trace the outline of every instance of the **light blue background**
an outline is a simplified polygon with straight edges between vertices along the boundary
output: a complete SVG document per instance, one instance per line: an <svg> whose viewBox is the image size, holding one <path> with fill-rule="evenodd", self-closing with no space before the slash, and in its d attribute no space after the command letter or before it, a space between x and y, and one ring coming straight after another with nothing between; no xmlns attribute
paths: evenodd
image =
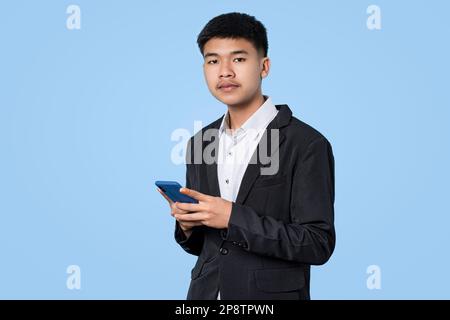
<svg viewBox="0 0 450 320"><path fill-rule="evenodd" d="M195 258L183 252L173 239L173 221L165 201L155 190L154 181L160 179L184 181L185 166L171 163L170 153L176 143L169 138L176 128L185 128L193 134L193 124L196 119L205 125L222 115L227 108L211 96L204 82L201 56L196 45L196 36L207 21L218 14L233 11L248 12L261 20L268 30L272 70L263 85L263 92L271 96L276 104L288 103L296 116L322 132L332 142L336 163L336 213L337 247L328 264L313 269L311 291L313 299L413 299L450 298L449 140L450 4L446 1L179 1L2 1L0 16L0 298L115 299L184 299ZM366 9L371 4L379 5L382 13L382 31L369 31L366 26ZM66 9L70 3L81 6L81 30L67 30ZM73 264L81 266L81 290L68 290L66 268ZM368 290L366 268L373 263L381 268L381 290Z"/></svg>

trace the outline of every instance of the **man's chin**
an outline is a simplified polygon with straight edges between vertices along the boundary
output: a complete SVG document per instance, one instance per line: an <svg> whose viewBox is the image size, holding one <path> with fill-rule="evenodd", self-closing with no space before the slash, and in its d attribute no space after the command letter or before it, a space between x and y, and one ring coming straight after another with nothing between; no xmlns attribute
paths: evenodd
<svg viewBox="0 0 450 320"><path fill-rule="evenodd" d="M241 97L223 96L216 96L217 99L228 106L234 106L242 104L242 103L246 100Z"/></svg>

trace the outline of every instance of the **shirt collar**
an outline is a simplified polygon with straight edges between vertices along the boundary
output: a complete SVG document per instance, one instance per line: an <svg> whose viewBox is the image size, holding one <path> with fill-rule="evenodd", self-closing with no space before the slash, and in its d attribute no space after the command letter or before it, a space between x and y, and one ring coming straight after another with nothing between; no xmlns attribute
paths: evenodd
<svg viewBox="0 0 450 320"><path fill-rule="evenodd" d="M239 135L245 132L250 129L258 131L264 129L267 125L269 121L273 119L274 116L278 111L274 104L272 102L271 98L264 95L265 101L244 123L239 129L235 130L234 134ZM228 110L223 117L222 122L218 131L222 134L225 129L230 129L229 124L229 115Z"/></svg>

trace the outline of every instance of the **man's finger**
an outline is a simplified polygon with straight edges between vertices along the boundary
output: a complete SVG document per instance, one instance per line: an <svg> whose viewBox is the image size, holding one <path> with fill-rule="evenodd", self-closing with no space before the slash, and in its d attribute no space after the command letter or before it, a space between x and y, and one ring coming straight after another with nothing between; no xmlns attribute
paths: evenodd
<svg viewBox="0 0 450 320"><path fill-rule="evenodd" d="M181 193L189 196L199 201L206 201L209 196L200 192L196 191L195 190L183 187L180 190Z"/></svg>
<svg viewBox="0 0 450 320"><path fill-rule="evenodd" d="M185 214L189 213L189 212L185 210L179 209L177 205L178 205L178 202L176 202L172 204L171 207L172 210L171 211L172 216L174 216L176 214Z"/></svg>
<svg viewBox="0 0 450 320"><path fill-rule="evenodd" d="M179 221L186 222L199 222L205 219L205 213L203 212L197 212L195 213L188 214L184 214L178 215L180 214L175 214L175 218Z"/></svg>
<svg viewBox="0 0 450 320"><path fill-rule="evenodd" d="M189 203L185 203L177 202L176 205L177 208L182 210L192 212L196 212L203 211L204 207L200 204Z"/></svg>
<svg viewBox="0 0 450 320"><path fill-rule="evenodd" d="M203 224L200 222L181 222L182 225L187 227L191 227L200 226Z"/></svg>

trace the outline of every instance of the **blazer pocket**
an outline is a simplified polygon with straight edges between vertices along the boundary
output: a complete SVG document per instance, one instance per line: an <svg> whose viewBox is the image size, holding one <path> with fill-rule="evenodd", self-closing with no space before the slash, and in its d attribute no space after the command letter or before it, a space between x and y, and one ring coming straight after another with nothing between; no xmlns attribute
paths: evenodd
<svg viewBox="0 0 450 320"><path fill-rule="evenodd" d="M305 280L304 269L300 268L284 268L282 269L267 269L255 270L256 285L258 289L264 292L285 292L296 291L300 289L305 286Z"/></svg>
<svg viewBox="0 0 450 320"><path fill-rule="evenodd" d="M281 184L285 182L286 182L286 175L283 175L279 176L261 176L255 181L254 186L255 187L263 187Z"/></svg>

